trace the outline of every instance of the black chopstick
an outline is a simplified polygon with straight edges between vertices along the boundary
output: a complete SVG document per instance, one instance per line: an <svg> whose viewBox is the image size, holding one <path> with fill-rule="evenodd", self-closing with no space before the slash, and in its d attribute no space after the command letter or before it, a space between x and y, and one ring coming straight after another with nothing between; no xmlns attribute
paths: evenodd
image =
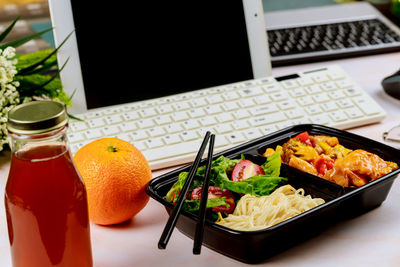
<svg viewBox="0 0 400 267"><path fill-rule="evenodd" d="M165 249L168 242L176 224L181 209L191 183L192 183L193 179L207 144L211 133L207 131L200 148L198 153L192 165L187 178L179 196L174 208L165 226L162 234L158 243L158 249Z"/></svg>
<svg viewBox="0 0 400 267"><path fill-rule="evenodd" d="M200 205L199 212L199 220L197 221L195 234L194 239L193 254L200 255L201 249L203 238L204 227L206 211L206 207L208 196L208 192L210 176L211 165L212 161L214 144L215 140L215 136L216 135L212 134L210 140L207 162L204 180L202 189Z"/></svg>

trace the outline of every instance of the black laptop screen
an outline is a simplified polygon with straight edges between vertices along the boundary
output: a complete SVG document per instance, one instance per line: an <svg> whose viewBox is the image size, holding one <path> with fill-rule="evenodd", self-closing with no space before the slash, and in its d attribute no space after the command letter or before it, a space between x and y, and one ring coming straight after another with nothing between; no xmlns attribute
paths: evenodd
<svg viewBox="0 0 400 267"><path fill-rule="evenodd" d="M99 2L91 4L81 0L71 0L72 5L76 34L88 109L160 97L254 78L253 76L242 0L164 1L111 1L106 4Z"/></svg>

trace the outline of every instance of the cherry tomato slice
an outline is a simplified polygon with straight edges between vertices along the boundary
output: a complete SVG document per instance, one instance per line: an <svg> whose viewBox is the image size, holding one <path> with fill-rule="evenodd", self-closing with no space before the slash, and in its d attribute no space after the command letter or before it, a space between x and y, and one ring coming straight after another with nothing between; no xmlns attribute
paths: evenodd
<svg viewBox="0 0 400 267"><path fill-rule="evenodd" d="M310 137L307 131L301 133L294 137L297 138L303 143L311 146L312 146L312 144L310 138Z"/></svg>
<svg viewBox="0 0 400 267"><path fill-rule="evenodd" d="M226 203L229 204L229 207L221 206L214 207L211 209L217 212L232 213L235 207L234 197L232 193L229 191L225 189L220 189L219 187L215 186L209 186L208 193L208 199L214 198L225 197L226 197ZM191 195L191 199L200 199L201 197L202 190L202 186L198 187L197 187L192 191Z"/></svg>
<svg viewBox="0 0 400 267"><path fill-rule="evenodd" d="M239 181L261 174L265 174L263 169L258 165L254 163L249 160L242 160L238 162L234 168L232 173L231 180L235 181Z"/></svg>

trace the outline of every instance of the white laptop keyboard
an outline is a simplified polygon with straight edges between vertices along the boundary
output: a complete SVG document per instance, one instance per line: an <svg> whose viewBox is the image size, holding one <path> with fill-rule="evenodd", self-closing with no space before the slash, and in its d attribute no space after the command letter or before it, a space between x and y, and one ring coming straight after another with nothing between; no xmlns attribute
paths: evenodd
<svg viewBox="0 0 400 267"><path fill-rule="evenodd" d="M89 142L102 137L117 137L130 142L142 151L153 170L192 161L196 155L206 131L210 130L216 134L215 153L292 125L307 123L321 124L343 129L380 121L386 116L382 108L369 96L338 66L334 65L321 69L316 69L278 78L270 77L199 90L161 98L116 106L106 109L99 109L76 116L85 121L71 121L68 135L73 153Z"/></svg>

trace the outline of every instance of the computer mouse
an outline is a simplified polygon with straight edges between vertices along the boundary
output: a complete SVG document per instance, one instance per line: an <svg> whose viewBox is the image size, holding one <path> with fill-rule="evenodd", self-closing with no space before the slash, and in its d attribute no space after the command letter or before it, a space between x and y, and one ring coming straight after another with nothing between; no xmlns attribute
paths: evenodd
<svg viewBox="0 0 400 267"><path fill-rule="evenodd" d="M382 80L382 83L381 83L384 90L387 94L395 98L400 100L400 69L399 71L390 76L387 77Z"/></svg>

